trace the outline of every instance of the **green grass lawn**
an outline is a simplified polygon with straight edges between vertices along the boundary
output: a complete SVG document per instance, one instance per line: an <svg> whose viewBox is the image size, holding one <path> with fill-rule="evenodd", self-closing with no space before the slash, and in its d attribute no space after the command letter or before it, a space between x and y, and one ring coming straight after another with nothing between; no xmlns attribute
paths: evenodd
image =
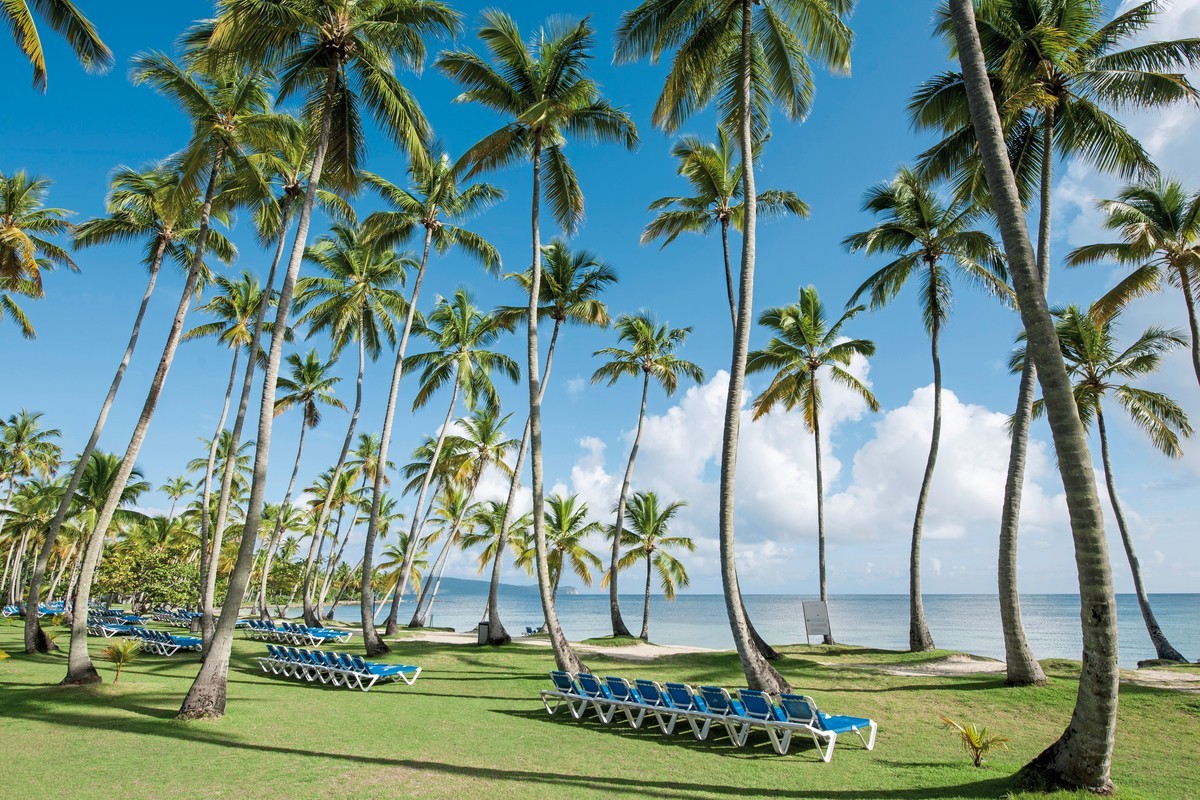
<svg viewBox="0 0 1200 800"><path fill-rule="evenodd" d="M1070 713L1076 688L1071 661L1045 662L1052 683L1045 689L1006 689L998 677L898 678L854 667L823 667L809 659L911 664L913 655L853 648L787 647L781 670L800 689L813 694L829 712L872 716L881 725L876 749L869 753L843 736L831 764L821 763L809 743L794 746L789 756L774 755L761 734L743 751L718 741L696 742L690 734L665 737L659 731L546 714L536 696L553 664L547 648L526 646L491 649L397 641L392 659L425 668L415 687L391 684L365 693L268 676L253 661L265 645L238 638L232 657L228 715L219 721L183 723L172 718L197 669L197 656L143 656L124 670L119 683L85 688L57 688L64 671L64 655L28 657L21 653L19 626L0 624L0 648L13 656L0 662L0 798L164 798L459 798L750 798L984 798L1009 796L1012 773L1060 734ZM1114 774L1122 798L1200 798L1195 766L1200 758L1200 696L1132 686L1123 689ZM739 686L741 681L736 655L722 653L677 656L650 663L588 658L597 673ZM998 754L987 769L973 769L938 719L941 713L1010 737L1010 752ZM113 666L97 662L107 682ZM104 646L93 638L94 654Z"/></svg>

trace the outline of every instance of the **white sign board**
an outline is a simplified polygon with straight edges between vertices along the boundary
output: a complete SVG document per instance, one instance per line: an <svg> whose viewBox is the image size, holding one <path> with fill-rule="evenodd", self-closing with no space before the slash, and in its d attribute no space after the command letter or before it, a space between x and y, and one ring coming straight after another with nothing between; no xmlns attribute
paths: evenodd
<svg viewBox="0 0 1200 800"><path fill-rule="evenodd" d="M802 601L803 612L806 629L806 639L816 636L824 637L831 634L830 624L827 604L823 601Z"/></svg>

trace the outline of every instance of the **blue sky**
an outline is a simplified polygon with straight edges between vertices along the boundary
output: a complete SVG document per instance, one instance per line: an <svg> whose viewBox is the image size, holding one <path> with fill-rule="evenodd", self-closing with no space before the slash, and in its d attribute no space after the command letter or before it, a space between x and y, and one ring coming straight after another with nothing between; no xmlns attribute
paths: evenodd
<svg viewBox="0 0 1200 800"><path fill-rule="evenodd" d="M700 544L690 561L694 591L718 591L714 486L730 337L718 239L683 238L664 251L637 244L650 200L683 189L669 154L672 138L652 128L648 117L663 77L662 67L611 64L612 38L621 3L587 5L598 32L594 71L609 98L632 113L643 139L637 152L574 143L568 149L587 197L587 221L572 243L599 253L621 277L607 299L614 314L647 308L672 325L694 328L683 352L708 372L706 383L670 398L652 391L647 437L633 482L690 504L678 526ZM755 309L791 302L801 285L814 284L834 309L880 264L843 251L841 238L871 224L859 208L864 191L921 151L929 139L910 130L904 108L915 85L946 66L945 53L929 34L932 3L863 3L852 22L857 36L851 78L820 75L814 114L801 126L779 119L759 167L759 186L793 189L813 207L810 220L771 221L760 229ZM12 46L0 47L9 98L0 121L0 171L24 170L55 180L51 201L85 219L100 213L111 169L164 157L186 143L187 121L166 100L127 82L127 62L136 51L169 49L177 35L212 8L203 1L83 3L117 57L117 68L106 76L85 76L58 41L49 40L50 90L44 97L27 88L27 69ZM857 318L848 333L876 340L879 352L869 366L857 365L884 407L873 416L848 397L830 391L827 454L831 592L905 592L908 536L928 440L932 380L928 345L910 289L890 309ZM1014 402L1015 382L1004 366L1019 324L1015 316L968 287L960 289L942 349L948 415L929 519L925 587L930 592L992 591L998 514L1007 449L1002 421ZM25 343L6 325L0 414L33 408L62 430L66 450L81 448L123 346L146 277L134 248L110 247L79 252L80 273L49 276L46 300L26 304L39 338ZM750 591L816 591L811 442L796 419L774 415L744 429L737 527L745 588ZM564 334L545 403L547 484L580 494L605 518L614 500L636 417L639 385L592 386L593 350L612 343L612 332L569 330ZM1200 575L1192 533L1200 458L1170 462L1120 422L1114 436L1116 466L1151 591L1190 591ZM215 427L230 353L207 341L183 344L138 464L155 486L183 469ZM1074 591L1069 529L1045 429L1038 428L1032 460L1022 554L1026 591ZM173 272L162 277L135 357L101 446L123 452L157 359L183 279ZM1091 199L1113 192L1116 183L1077 165L1059 164L1054 256L1100 235ZM429 68L421 76L405 75L434 127L455 155L499 124L486 110L451 104L456 88ZM1162 164L1197 189L1200 166L1193 147L1200 116L1195 109L1174 109L1128 119ZM507 192L507 200L474 223L502 252L507 270L519 269L528 252L529 170L516 169L487 178ZM520 293L452 255L434 262L421 307L465 284L483 305L519 303ZM448 398L438 397L422 413L408 413L415 384L405 380L393 448L397 460L440 423ZM1088 303L1117 275L1107 266L1064 272L1055 265L1052 301ZM332 411L307 442L301 482L334 462L346 416ZM298 420L287 414L276 421L268 497L280 501L295 448ZM390 370L389 356L368 367L362 431L380 427ZM1144 302L1129 314L1126 336L1156 320L1183 326L1181 298L1171 295ZM1181 356L1153 382L1200 415L1200 394ZM405 160L374 131L367 168L401 183ZM243 220L231 232L242 253L234 269L264 273L267 260ZM1200 30L1200 1L1175 2L1162 31ZM552 12L548 3L505 3L526 31ZM459 44L476 45L471 29L485 3L457 2L469 26ZM505 386L504 399L519 436L522 389ZM1128 589L1127 569L1112 525L1117 588ZM713 136L713 117L705 113L685 125L684 132ZM352 401L352 358L340 365L346 402ZM470 576L470 558L453 559L450 573ZM500 480L489 478L481 489L486 497L501 494ZM523 341L513 336L503 347L520 359ZM165 509L166 499L151 494L142 505ZM320 338L294 346L329 351ZM377 207L371 196L361 197L360 213Z"/></svg>

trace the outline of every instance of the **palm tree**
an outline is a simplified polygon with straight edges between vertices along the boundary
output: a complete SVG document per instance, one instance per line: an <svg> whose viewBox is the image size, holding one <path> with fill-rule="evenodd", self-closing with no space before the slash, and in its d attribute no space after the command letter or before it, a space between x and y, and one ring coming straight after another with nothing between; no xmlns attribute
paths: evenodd
<svg viewBox="0 0 1200 800"><path fill-rule="evenodd" d="M882 218L874 228L847 236L843 243L851 252L896 255L895 259L874 273L855 291L850 303L869 293L871 309L880 309L894 299L912 276L921 275L920 309L930 341L934 376L934 409L930 449L916 505L910 559L910 618L909 643L911 651L930 651L934 646L925 618L920 583L921 542L924 516L940 443L942 378L939 348L941 332L949 317L953 294L950 271L998 296L1009 297L1001 249L989 234L974 227L984 211L963 198L944 203L929 182L907 167L902 167L893 180L876 185L868 192L862 208Z"/></svg>
<svg viewBox="0 0 1200 800"><path fill-rule="evenodd" d="M271 127L264 117L268 102L265 77L257 71L246 72L226 67L203 71L191 66L182 66L161 53L135 56L132 72L134 83L150 85L180 106L190 118L193 129L192 141L179 157L185 191L189 191L197 176L207 174L193 255L158 367L123 458L122 470L126 475L132 470L152 419L183 332L183 326L192 298L207 272L204 260L211 232L214 201L230 170L235 170L243 181L256 172L247 158L249 140ZM99 516L85 553L73 613L71 647L65 684L97 683L100 679L87 653L86 616L93 575L108 527L119 500L119 485Z"/></svg>
<svg viewBox="0 0 1200 800"><path fill-rule="evenodd" d="M394 73L396 59L409 68L419 68L425 56L425 36L450 33L458 26L458 15L438 1L385 0L348 4L342 0L283 0L266 4L253 0L219 0L215 19L200 26L190 38L196 50L254 66L265 64L284 68L279 93L285 98L302 92L306 99L301 116L312 121L316 141L294 244L282 285L264 377L253 482L244 533L212 649L180 709L181 718L221 716L225 708L227 668L238 605L248 585L261 518L279 364L282 358L282 342L300 264L305 253L312 212L328 159L326 183L353 188L363 150L361 111L364 105L387 133L404 149L414 154L428 138L428 126L415 99Z"/></svg>
<svg viewBox="0 0 1200 800"><path fill-rule="evenodd" d="M380 440L379 461L386 462L390 445L395 413L419 296L432 248L443 254L455 248L480 262L488 271L499 269L500 254L488 241L459 224L499 201L504 194L486 182L460 186L458 171L452 167L449 156L435 145L411 160L409 171L413 186L409 190L395 185L378 176L367 173L365 179L388 203L391 210L376 212L367 222L383 242L390 244L406 239L421 228L423 237L422 254L396 356ZM379 531L379 514L385 491L383 471L375 476L363 558L361 605L365 639L370 651L383 652L386 647L375 630L372 608L374 598L370 583L373 570L374 546ZM397 584L388 621L389 630L395 627L395 613L408 579ZM417 547L416 536L409 536L409 547Z"/></svg>
<svg viewBox="0 0 1200 800"><path fill-rule="evenodd" d="M1000 116L992 90L971 0L949 0L957 51L990 196L1002 237L1030 353L1037 369L1068 506L1079 581L1084 664L1072 717L1063 735L1025 768L1025 776L1045 787L1086 788L1099 793L1113 792L1110 772L1118 698L1116 607L1102 516L1085 429L1079 414L1039 275L1015 177L1008 162Z"/></svg>
<svg viewBox="0 0 1200 800"><path fill-rule="evenodd" d="M438 389L448 383L452 385L450 402L430 458L430 464L418 493L409 536L409 546L414 548L419 537L422 518L419 512L423 506L431 483L438 470L440 456L445 445L460 394L468 409L499 410L499 399L490 375L497 371L515 383L520 377L519 366L509 356L487 349L497 342L502 334L512 329L512 323L496 313L484 313L474 305L472 294L460 287L451 299L441 298L428 320L417 327L417 332L431 341L435 349L407 357L404 370L421 367L420 385L413 404L414 411L424 407ZM364 601L363 614L365 620L372 612L371 606ZM408 586L408 577L402 571L400 587ZM364 584L364 594L370 594L370 588Z"/></svg>
<svg viewBox="0 0 1200 800"><path fill-rule="evenodd" d="M587 548L584 541L587 537L601 533L604 529L597 521L588 522L588 504L579 501L577 493L566 497L556 494L546 498L545 533L551 598L555 600L564 569L569 568L585 586L592 586L594 571L602 570L602 560ZM525 541L516 563L527 570L534 566L537 556L535 543Z"/></svg>
<svg viewBox="0 0 1200 800"><path fill-rule="evenodd" d="M541 300L538 316L551 318L554 322L541 381L539 400L544 398L559 334L563 325L608 327L610 321L607 306L597 298L600 293L618 279L610 267L587 250L573 251L564 240L555 238L544 250L545 262L540 286ZM529 423L527 418L513 468L507 500L503 505L504 517L500 520L497 545L491 549L494 559L490 582L487 615L489 626L489 645L504 645L512 642L500 618L498 608L500 575L511 519L508 513L515 505L529 439ZM527 292L532 279L531 271L511 275ZM525 318L529 310L524 307L507 307L501 310L517 319Z"/></svg>
<svg viewBox="0 0 1200 800"><path fill-rule="evenodd" d="M1157 372L1166 353L1188 344L1181 332L1155 327L1148 328L1125 350L1119 352L1113 329L1120 315L1120 310L1101 316L1095 313L1102 310L1094 305L1085 313L1073 305L1056 312L1058 337L1069 375L1075 379L1074 392L1081 419L1088 426L1094 419L1099 435L1107 490L1130 567L1141 612L1158 659L1187 663L1185 658L1170 644L1154 616L1124 512L1118 499L1102 402L1107 396L1115 397L1134 425L1144 431L1156 448L1173 459L1182 456L1179 438L1191 436L1192 428L1184 409L1165 394L1136 387L1129 382ZM1016 350L1010 365L1014 371L1021 369L1026 358L1025 347ZM1044 414L1043 403L1034 405L1035 417Z"/></svg>
<svg viewBox="0 0 1200 800"><path fill-rule="evenodd" d="M396 343L395 318L407 314L406 300L400 288L404 280L404 270L414 265L412 260L368 238L361 227L337 224L308 250L306 257L321 268L325 275L306 278L297 283L296 310L307 310L298 322L308 324L310 337L319 332L328 334L332 341L335 358L349 342L357 342L358 358L355 401L339 458L334 467L334 483L340 480L356 429L363 398L362 386L367 356L375 360L382 351L385 342L390 346ZM306 624L318 625L319 606L314 607L312 575L315 553L320 537L313 537L305 570L303 599ZM324 504L318 516L318 529L323 530L329 514L329 507Z"/></svg>
<svg viewBox="0 0 1200 800"><path fill-rule="evenodd" d="M646 582L644 595L643 618L640 638L648 642L648 620L652 578L657 572L664 597L668 600L675 599L677 588L688 587L690 580L684 565L674 556L667 552L668 549L682 549L692 552L696 547L691 537L668 536L670 523L681 508L686 506L685 501L676 501L661 507L657 495L650 491L634 493L627 510L628 528L622 531L622 545L628 548L619 560L619 569L626 569L644 560L646 565Z"/></svg>
<svg viewBox="0 0 1200 800"><path fill-rule="evenodd" d="M613 347L599 349L594 355L610 359L593 373L592 383L605 381L612 387L620 377L642 377L643 382L637 427L617 503L608 584L613 636L632 636L621 617L617 584L617 575L623 525L626 514L626 504L634 466L643 431L649 387L652 377L670 397L677 390L680 375L701 384L705 374L698 365L678 357L676 353L691 332L691 328L671 328L666 324L659 325L650 312L642 311L635 315L622 314L615 323L619 342L627 344L627 348Z"/></svg>
<svg viewBox="0 0 1200 800"><path fill-rule="evenodd" d="M274 506L268 505L264 515L264 521L271 526L273 533L264 553L261 571L258 604L260 619L267 620L271 619L268 607L268 586L273 562L277 554L282 554L283 537L290 533L299 533L304 531L309 520L307 515L293 504ZM273 513L267 514L271 509L275 509Z"/></svg>
<svg viewBox="0 0 1200 800"><path fill-rule="evenodd" d="M40 17L58 34L65 38L73 53L86 71L94 73L106 72L113 65L113 54L100 38L92 23L68 0L12 0L0 6L0 18L7 24L18 46L28 59L33 70L33 89L45 92L47 85L47 69L36 17Z"/></svg>
<svg viewBox="0 0 1200 800"><path fill-rule="evenodd" d="M126 348L101 407L91 434L78 459L57 512L49 527L31 579L30 589L40 591L42 579L60 529L67 515L84 468L98 443L139 337L142 323L163 261L167 257L186 270L191 261L199 232L197 222L201 209L195 199L182 189L179 173L165 166L159 165L141 172L125 167L118 168L111 181L105 216L86 221L74 228L74 244L76 248L116 242L136 242L145 240L149 277ZM209 230L208 247L218 260L228 264L234 257L237 249L219 232ZM26 650L44 651L51 643L40 630L36 617L26 619ZM212 216L224 224L229 225L229 216L222 203L213 203Z"/></svg>
<svg viewBox="0 0 1200 800"><path fill-rule="evenodd" d="M492 64L470 51L442 53L437 65L464 89L455 101L478 103L506 117L505 124L475 145L462 159L474 173L528 161L532 169L531 227L532 231L527 331L527 378L530 409L531 488L533 500L533 535L538 556L538 586L558 668L576 672L582 665L563 635L555 613L545 553L544 498L538 336L538 311L542 282L541 197L545 190L555 222L568 234L582 222L584 195L564 150L570 136L588 137L594 141L621 143L629 150L637 145L637 133L631 117L605 100L587 68L595 36L588 19L575 24L564 21L543 25L529 42L523 41L514 19L502 12L489 9L477 34L487 47Z"/></svg>
<svg viewBox="0 0 1200 800"><path fill-rule="evenodd" d="M43 414L22 409L19 413L12 415L0 424L0 481L7 482L3 519L12 507L12 500L17 481L39 475L47 479L57 471L62 448L54 441L61 436L61 430L42 428L40 422ZM25 531L15 551L14 561L18 567L22 563L30 538L31 531ZM22 585L16 578L19 569L14 569L13 579L6 604L15 603ZM37 607L38 597L34 597L32 609Z"/></svg>
<svg viewBox="0 0 1200 800"><path fill-rule="evenodd" d="M1112 317L1123 307L1137 297L1161 290L1164 279L1181 290L1185 303L1190 334L1190 347L1194 370L1200 382L1200 324L1197 320L1196 295L1200 280L1200 191L1189 197L1179 181L1159 180L1125 187L1115 200L1104 200L1098 204L1106 216L1105 227L1119 233L1122 242L1093 244L1075 249L1067 257L1068 266L1074 266L1109 259L1128 265L1136 265L1134 270L1107 293L1094 307L1093 314L1102 319Z"/></svg>
<svg viewBox="0 0 1200 800"><path fill-rule="evenodd" d="M672 148L672 156L679 161L677 173L688 181L692 191L691 196L670 196L660 198L651 203L649 210L659 212L653 221L647 225L641 237L641 243L646 244L657 239L663 239L662 248L670 244L682 233L708 233L719 226L731 320L736 327L736 304L729 250L728 236L731 225L738 231L742 230L744 206L741 202L742 182L742 169L735 143L724 127L718 126L716 144L694 136L682 136ZM759 194L756 201L758 213L764 218L789 214L807 218L810 208L789 190L766 190ZM755 143L755 150L759 152L764 142Z"/></svg>
<svg viewBox="0 0 1200 800"><path fill-rule="evenodd" d="M1054 152L1124 176L1158 172L1144 148L1109 111L1132 107L1158 107L1197 96L1184 75L1170 73L1198 63L1200 40L1141 43L1121 50L1153 22L1161 7L1153 2L1136 5L1105 24L1105 6L1094 0L1005 0L980 6L982 42L992 80L1000 93L1009 157L1024 202L1038 197L1039 217L1037 261L1043 288L1049 288ZM1012 420L1010 454L1001 522L998 575L1009 685L1042 685L1047 679L1029 648L1021 619L1017 583L1017 540L1031 411L1037 381L1033 361L1028 359L1019 384L1017 407ZM941 128L947 136L919 158L923 170L932 177L953 176L963 191L978 193L985 188L961 73L949 71L922 84L909 106L916 126ZM938 13L938 30L953 49L953 22L945 6Z"/></svg>
<svg viewBox="0 0 1200 800"><path fill-rule="evenodd" d="M195 486L183 475L168 478L164 484L158 489L171 500L171 506L167 516L171 520L175 520L175 512L178 501L184 497L189 495L195 490Z"/></svg>
<svg viewBox="0 0 1200 800"><path fill-rule="evenodd" d="M758 323L772 331L773 335L766 348L749 353L747 367L748 374L769 371L774 373L770 385L752 401L753 419L758 420L780 405L787 412L799 407L806 427L814 436L816 483L820 600L828 602L826 571L823 475L820 418L822 403L820 376L822 372L831 380L861 397L871 411L879 411L879 405L874 395L862 381L846 369L854 357L869 358L875 354L875 342L863 339L845 339L842 330L845 324L866 308L860 305L848 309L830 326L816 287L801 288L798 302L789 306L766 309L760 316ZM825 634L825 644L834 644L830 634Z"/></svg>
<svg viewBox="0 0 1200 800"><path fill-rule="evenodd" d="M736 130L742 165L743 242L738 293L740 300L734 332L722 451L719 528L722 580L731 629L749 686L768 691L784 691L789 684L769 664L756 645L741 598L735 566L734 517L736 463L742 393L752 319L758 194L755 185L755 145L765 136L770 106L778 106L789 120L802 120L811 109L815 89L810 58L841 74L849 71L852 34L845 21L854 6L853 0L747 0L682 4L675 0L646 0L623 15L617 36L616 61L625 62L647 57L656 62L666 51L675 50L667 80L654 109L653 120L662 129L673 132L694 113L718 98L720 124L730 131Z"/></svg>
<svg viewBox="0 0 1200 800"><path fill-rule="evenodd" d="M13 292L38 299L44 297L41 273L62 266L79 271L67 250L46 238L70 232L71 227L66 218L74 212L44 206L52 182L43 178L31 178L21 169L9 177L0 172L0 291ZM19 326L25 339L35 338L34 328L8 293L0 295L0 317L7 315Z"/></svg>

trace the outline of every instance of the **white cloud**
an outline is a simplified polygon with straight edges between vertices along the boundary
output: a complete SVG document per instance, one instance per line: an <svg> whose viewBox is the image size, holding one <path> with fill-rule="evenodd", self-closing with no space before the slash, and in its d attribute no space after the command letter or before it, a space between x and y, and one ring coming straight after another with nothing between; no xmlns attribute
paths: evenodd
<svg viewBox="0 0 1200 800"><path fill-rule="evenodd" d="M577 376L570 379L566 382L566 389L569 396L576 397L581 396L587 386L587 382L582 376Z"/></svg>

